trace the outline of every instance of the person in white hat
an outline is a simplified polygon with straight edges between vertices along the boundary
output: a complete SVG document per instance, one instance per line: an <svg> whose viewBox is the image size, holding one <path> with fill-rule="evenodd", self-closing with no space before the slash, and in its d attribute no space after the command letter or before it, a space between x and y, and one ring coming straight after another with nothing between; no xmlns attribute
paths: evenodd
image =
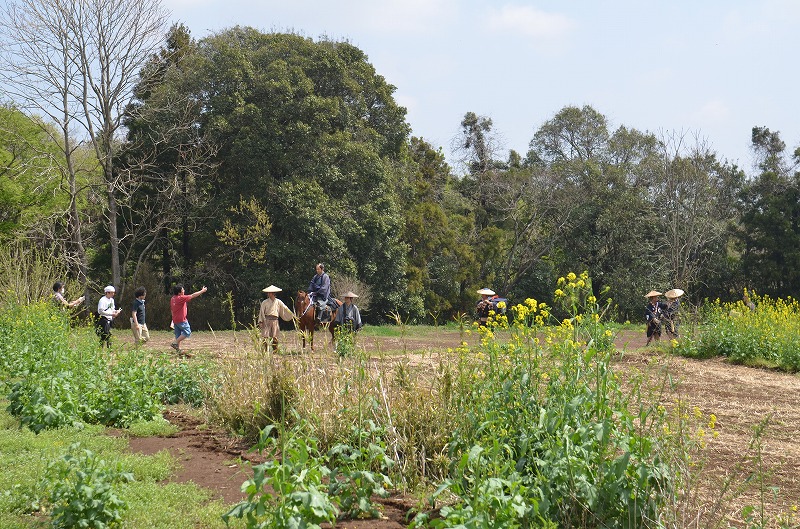
<svg viewBox="0 0 800 529"><path fill-rule="evenodd" d="M645 309L645 317L647 326L646 331L647 340L646 345L649 345L652 340L659 341L662 333L662 324L661 320L663 316L664 303L660 301L661 292L653 290L644 296L649 300Z"/></svg>
<svg viewBox="0 0 800 529"><path fill-rule="evenodd" d="M354 303L354 299L360 297L351 291L349 291L343 295L344 301L342 305L337 309L334 321L335 326L342 325L352 331L357 331L363 326L359 309Z"/></svg>
<svg viewBox="0 0 800 529"><path fill-rule="evenodd" d="M99 299L97 310L98 315L97 332L100 337L101 348L102 346L110 347L110 342L112 323L113 319L121 313L122 309L115 309L115 303L114 299L115 293L115 288L111 285L104 287L104 296Z"/></svg>
<svg viewBox="0 0 800 529"><path fill-rule="evenodd" d="M495 295L495 292L487 288L482 288L476 292L481 295L481 300L477 302L476 311L476 318L478 321L479 326L485 326L488 321L489 313L493 307L490 297Z"/></svg>
<svg viewBox="0 0 800 529"><path fill-rule="evenodd" d="M663 311L664 327L669 338L674 339L678 339L678 328L680 304L680 297L684 294L683 290L675 288L667 291L664 295L667 299Z"/></svg>
<svg viewBox="0 0 800 529"><path fill-rule="evenodd" d="M276 293L283 290L275 285L271 285L261 290L267 294L267 298L261 303L257 323L260 330L265 351L271 343L273 352L277 351L279 342L278 340L280 331L278 321L279 317L285 321L290 321L294 318L294 314L281 300L276 297Z"/></svg>

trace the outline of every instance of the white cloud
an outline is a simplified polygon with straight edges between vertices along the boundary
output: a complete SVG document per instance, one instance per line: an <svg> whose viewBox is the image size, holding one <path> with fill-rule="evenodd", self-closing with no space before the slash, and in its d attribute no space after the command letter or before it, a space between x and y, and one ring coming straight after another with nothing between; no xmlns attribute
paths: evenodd
<svg viewBox="0 0 800 529"><path fill-rule="evenodd" d="M556 13L548 13L529 6L518 6L508 5L491 13L488 20L489 28L495 32L512 33L530 39L539 44L551 44L564 39L568 36L576 25L572 19L564 15Z"/></svg>

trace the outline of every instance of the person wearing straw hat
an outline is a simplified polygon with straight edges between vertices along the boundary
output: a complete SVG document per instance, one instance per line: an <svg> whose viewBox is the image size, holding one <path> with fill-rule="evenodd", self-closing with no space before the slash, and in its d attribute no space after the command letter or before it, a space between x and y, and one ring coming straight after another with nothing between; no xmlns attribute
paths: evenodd
<svg viewBox="0 0 800 529"><path fill-rule="evenodd" d="M645 296L648 300L645 310L645 317L647 326L646 331L647 341L646 345L649 345L652 340L659 341L662 333L662 325L661 321L663 317L664 304L660 300L661 292L652 290Z"/></svg>
<svg viewBox="0 0 800 529"><path fill-rule="evenodd" d="M668 301L664 304L663 313L664 327L669 338L674 339L678 339L678 329L680 302L680 297L684 295L684 291L680 289L676 288L669 290L664 294Z"/></svg>
<svg viewBox="0 0 800 529"><path fill-rule="evenodd" d="M476 318L478 321L479 326L484 326L487 324L490 311L493 309L493 305L489 296L494 296L495 292L487 288L482 288L476 292L481 295L481 300L477 302L476 311Z"/></svg>
<svg viewBox="0 0 800 529"><path fill-rule="evenodd" d="M279 317L285 321L290 321L294 318L294 314L281 300L276 297L277 293L283 290L275 285L271 285L261 290L267 294L267 298L261 303L258 318L258 326L260 329L264 347L266 351L271 342L273 352L277 351L279 342L278 340L280 332L278 320Z"/></svg>
<svg viewBox="0 0 800 529"><path fill-rule="evenodd" d="M343 295L344 301L342 305L337 309L334 321L334 325L341 325L351 331L358 331L363 325L361 319L359 308L354 303L354 299L360 297L351 291L349 291Z"/></svg>

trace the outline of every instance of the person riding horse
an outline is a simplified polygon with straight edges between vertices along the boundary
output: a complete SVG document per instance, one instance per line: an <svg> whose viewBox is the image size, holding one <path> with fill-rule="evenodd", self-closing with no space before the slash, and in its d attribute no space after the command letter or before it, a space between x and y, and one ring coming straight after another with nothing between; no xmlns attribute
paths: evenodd
<svg viewBox="0 0 800 529"><path fill-rule="evenodd" d="M316 265L316 273L309 284L308 293L311 299L311 303L309 306L315 306L316 319L322 322L325 317L330 318L331 309L327 309L331 305L330 301L331 283L328 274L324 272L324 266L321 262Z"/></svg>

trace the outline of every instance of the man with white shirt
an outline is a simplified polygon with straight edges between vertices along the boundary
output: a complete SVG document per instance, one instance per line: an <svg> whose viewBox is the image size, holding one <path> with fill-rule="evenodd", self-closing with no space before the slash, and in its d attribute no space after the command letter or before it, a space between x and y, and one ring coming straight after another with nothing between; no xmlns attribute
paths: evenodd
<svg viewBox="0 0 800 529"><path fill-rule="evenodd" d="M98 324L97 331L100 337L101 347L104 345L110 348L110 342L112 323L113 319L121 313L122 309L116 309L114 300L115 290L113 286L109 285L104 288L105 295L99 299L97 308L98 316Z"/></svg>

